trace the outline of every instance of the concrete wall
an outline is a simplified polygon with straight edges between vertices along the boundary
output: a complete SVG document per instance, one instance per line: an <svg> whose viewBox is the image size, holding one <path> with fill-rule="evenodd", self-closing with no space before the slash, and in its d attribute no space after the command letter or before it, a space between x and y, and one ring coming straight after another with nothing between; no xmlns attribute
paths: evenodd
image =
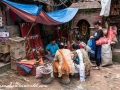
<svg viewBox="0 0 120 90"><path fill-rule="evenodd" d="M114 49L112 52L113 57L113 61L118 62L120 62L120 49Z"/></svg>

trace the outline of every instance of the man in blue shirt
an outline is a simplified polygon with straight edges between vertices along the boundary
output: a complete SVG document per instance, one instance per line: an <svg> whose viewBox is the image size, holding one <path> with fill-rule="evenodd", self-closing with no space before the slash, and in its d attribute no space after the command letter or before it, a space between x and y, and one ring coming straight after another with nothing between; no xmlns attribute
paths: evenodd
<svg viewBox="0 0 120 90"><path fill-rule="evenodd" d="M52 39L50 44L47 45L46 50L46 51L48 55L45 56L49 59L53 59L55 54L58 49L59 49L58 44L56 44L55 39Z"/></svg>

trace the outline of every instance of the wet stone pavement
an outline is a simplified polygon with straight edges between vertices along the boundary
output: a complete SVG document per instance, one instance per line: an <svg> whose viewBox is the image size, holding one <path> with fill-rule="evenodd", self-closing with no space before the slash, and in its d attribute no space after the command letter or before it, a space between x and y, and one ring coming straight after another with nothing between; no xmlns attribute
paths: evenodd
<svg viewBox="0 0 120 90"><path fill-rule="evenodd" d="M64 85L60 84L59 79L53 78L54 79L52 83L47 85L45 85L41 84L41 79L35 79L35 77L33 76L17 76L16 72L11 70L6 72L7 73L0 74L0 85L4 85L8 86L11 85L11 86L14 85L14 87L7 87L1 86L0 89L1 90L120 90L120 63L114 63L112 66L104 67L101 68L101 70L91 70L91 75L87 78L85 82L81 83L79 82L79 78L75 77L71 77L70 80L71 78L71 83L68 85ZM22 87L24 85L33 85L33 87L28 87L30 86L24 87ZM15 88L15 85L19 85L17 86ZM20 86L21 86L21 87L17 87Z"/></svg>

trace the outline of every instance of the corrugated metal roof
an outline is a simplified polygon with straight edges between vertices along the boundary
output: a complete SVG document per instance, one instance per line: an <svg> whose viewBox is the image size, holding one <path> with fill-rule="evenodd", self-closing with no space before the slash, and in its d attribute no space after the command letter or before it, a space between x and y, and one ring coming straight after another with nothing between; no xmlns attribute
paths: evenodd
<svg viewBox="0 0 120 90"><path fill-rule="evenodd" d="M74 3L69 7L73 8L86 9L100 9L101 7L100 3L98 1L95 1L91 2L84 2Z"/></svg>

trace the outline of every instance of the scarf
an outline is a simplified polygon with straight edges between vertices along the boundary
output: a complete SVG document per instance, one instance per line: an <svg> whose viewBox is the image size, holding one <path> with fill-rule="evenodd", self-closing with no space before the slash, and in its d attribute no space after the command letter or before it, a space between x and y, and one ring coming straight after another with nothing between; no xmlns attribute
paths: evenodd
<svg viewBox="0 0 120 90"><path fill-rule="evenodd" d="M65 57L62 51L63 50L59 50L59 51L61 54L63 58L63 60L61 70L66 72L64 73L67 75L69 75L70 71L70 69L67 62Z"/></svg>

